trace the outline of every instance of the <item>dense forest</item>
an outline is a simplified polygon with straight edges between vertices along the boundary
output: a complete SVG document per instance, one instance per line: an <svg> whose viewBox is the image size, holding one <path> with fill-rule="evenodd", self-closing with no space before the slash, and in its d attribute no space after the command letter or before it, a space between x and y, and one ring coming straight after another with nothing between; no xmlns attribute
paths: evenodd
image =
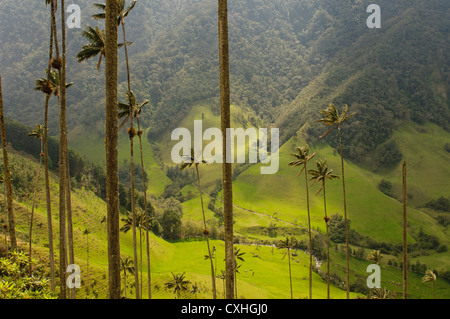
<svg viewBox="0 0 450 319"><path fill-rule="evenodd" d="M448 11L445 0L428 2L414 1L380 1L379 5L383 7L383 27L379 30L372 30L365 27L367 1L341 1L338 6L333 1L275 1L253 0L230 3L230 49L231 63L232 103L253 109L257 116L269 124L275 123L281 130L282 141L286 141L305 123L312 119L317 110L331 102L338 104L349 103L359 114L357 120L350 124L345 146L350 158L355 159L375 150L380 153L399 120L432 121L448 130L449 117L448 104L449 70ZM133 70L134 90L138 98L150 98L151 107L143 111L149 116L143 116L144 125L150 125L149 138L156 137L175 127L197 101L208 100L218 114L218 66L215 39L217 35L216 19L217 13L214 1L140 1L132 19L127 24L131 34L130 63ZM45 38L44 10L37 2L25 10L15 6L15 2L3 0L2 4L0 40L2 52L11 52L0 57L4 75L9 81L4 84L7 115L33 126L37 110L36 93L32 93L33 79L39 76L46 67L43 63ZM72 112L68 116L69 131L82 124L96 132L101 131L103 121L101 104L103 97L100 89L103 82L102 72L91 72L91 62L77 63L75 59L68 59L68 72L73 79L80 79L70 88L68 98ZM68 55L74 57L83 40L76 28L68 32ZM96 10L85 1L80 1L83 26L94 23L89 16ZM57 114L55 109L50 110L51 135L57 135ZM124 91L126 78L123 66L119 72L119 88ZM12 105L24 105L19 113Z"/></svg>

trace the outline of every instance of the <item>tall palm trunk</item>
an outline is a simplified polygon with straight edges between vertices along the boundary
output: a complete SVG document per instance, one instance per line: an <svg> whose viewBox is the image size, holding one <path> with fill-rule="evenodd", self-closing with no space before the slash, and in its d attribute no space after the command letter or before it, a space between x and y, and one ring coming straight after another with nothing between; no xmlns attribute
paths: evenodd
<svg viewBox="0 0 450 319"><path fill-rule="evenodd" d="M3 207L5 214L6 222L8 222L7 202L7 191L6 184L7 183L3 182L4 188L4 195L3 193L4 199ZM8 245L7 232L7 227L5 224L3 227L5 239L6 257L10 256L9 255Z"/></svg>
<svg viewBox="0 0 450 319"><path fill-rule="evenodd" d="M151 299L152 298L151 289L151 276L150 269L151 271L150 262L150 253L149 234L149 230L150 224L149 226L149 222L147 219L146 232L146 246L147 252L146 250L147 256L147 271L148 289L148 293L149 297L147 298Z"/></svg>
<svg viewBox="0 0 450 319"><path fill-rule="evenodd" d="M308 223L309 243L309 299L312 299L312 259L313 255L312 248L312 240L311 227L309 197L308 179L307 168L307 163L306 161L304 165L305 177L306 198L307 205Z"/></svg>
<svg viewBox="0 0 450 319"><path fill-rule="evenodd" d="M66 111L65 76L65 19L63 19L61 24L62 28L62 64L60 72L60 94L59 127L60 131L59 160L59 204L60 240L60 299L66 299L66 279L67 257L67 247L66 224L66 165L66 154L65 150L66 134L66 125L65 127ZM61 6L62 18L65 14L64 0L61 0Z"/></svg>
<svg viewBox="0 0 450 319"><path fill-rule="evenodd" d="M148 289L149 299L151 299L151 288L150 259L150 255L149 232L149 221L148 217L147 196L147 187L145 177L145 171L143 158L142 139L139 116L137 116L138 134L139 139L140 153L141 169L143 182L144 194L144 217L143 222L147 221L146 230L146 237L147 269ZM142 271L142 265L141 268Z"/></svg>
<svg viewBox="0 0 450 319"><path fill-rule="evenodd" d="M131 183L131 208L132 212L133 244L134 257L135 273L135 280L136 298L140 300L139 276L137 250L136 222L135 199L134 167L134 145L133 141L134 135L134 129L133 125L134 117L134 111L130 102L130 133L130 161ZM125 24L123 16L123 12L120 12L122 29L123 33L126 63L127 76L128 92L131 92L131 87L130 72L128 54L126 36L125 28Z"/></svg>
<svg viewBox="0 0 450 319"><path fill-rule="evenodd" d="M86 284L87 290L86 294L88 297L89 293L89 233L86 234L87 246L87 262L86 279Z"/></svg>
<svg viewBox="0 0 450 319"><path fill-rule="evenodd" d="M403 250L403 299L407 299L407 201L406 168L406 162L404 161L402 165L402 191L403 213Z"/></svg>
<svg viewBox="0 0 450 319"><path fill-rule="evenodd" d="M118 80L117 67L118 63L117 50L118 35L117 34L117 23L118 7L115 0L106 0L106 9L105 20L106 30L105 35L106 67L105 75L106 97L106 110L105 114L106 118L105 144L106 150L106 181L107 179L106 191L108 239L108 260L109 282L109 298L114 299L120 299L121 294L120 261L120 248L119 234L120 221L119 208L118 157L118 103L117 84Z"/></svg>
<svg viewBox="0 0 450 319"><path fill-rule="evenodd" d="M346 296L348 300L349 298L350 287L349 276L350 271L349 268L349 241L347 213L346 205L346 201L345 180L344 167L343 150L342 146L341 129L339 124L338 126L339 138L340 148L341 166L341 170L343 190L343 196L344 218L345 229L346 245Z"/></svg>
<svg viewBox="0 0 450 319"><path fill-rule="evenodd" d="M213 295L213 299L217 299L216 292L216 282L215 277L214 264L212 258L210 246L209 241L209 235L207 229L206 220L202 195L202 191L200 187L200 177L199 173L198 164L195 165L196 169L197 179L201 202L202 212L204 227L204 234L206 239L208 251L209 260L210 260L211 271L212 289Z"/></svg>
<svg viewBox="0 0 450 319"><path fill-rule="evenodd" d="M51 287L52 291L55 291L56 284L55 279L54 253L53 242L53 230L52 223L51 202L50 187L49 174L48 151L48 112L49 100L51 95L47 93L46 97L44 109L44 131L43 135L44 153L44 169L45 173L46 195L47 219L48 238L49 244L49 257L50 267ZM47 76L47 81L49 81L51 69L51 61L53 54L53 24L54 4L53 0L51 0L51 12L50 35L49 56Z"/></svg>
<svg viewBox="0 0 450 319"><path fill-rule="evenodd" d="M39 180L42 163L43 151L43 141L41 136L40 138L40 157L38 170L36 176L35 186L34 188L32 206L30 219L29 238L29 272L30 278L32 275L32 235L33 227L34 211Z"/></svg>
<svg viewBox="0 0 450 319"><path fill-rule="evenodd" d="M135 281L136 299L140 299L139 277L138 262L137 245L136 222L135 198L134 171L134 156L133 131L133 117L134 116L130 115L130 160L131 182L131 200L132 222L133 244L134 261L135 269Z"/></svg>
<svg viewBox="0 0 450 319"><path fill-rule="evenodd" d="M143 294L143 277L142 273L143 269L142 264L142 228L140 224L139 226L139 238L140 244L139 242L140 250L140 296L144 295Z"/></svg>
<svg viewBox="0 0 450 319"><path fill-rule="evenodd" d="M291 299L293 299L293 292L292 281L291 264L291 256L290 249L288 246L288 259L289 271L290 285Z"/></svg>
<svg viewBox="0 0 450 319"><path fill-rule="evenodd" d="M15 225L15 218L13 208L12 189L11 174L9 168L9 161L7 148L6 131L4 112L3 98L2 94L1 75L0 76L0 118L1 132L3 153L4 169L5 178L4 181L6 185L7 193L7 203L6 207L8 214L8 218L10 238L11 248L13 251L17 251L17 243Z"/></svg>
<svg viewBox="0 0 450 319"><path fill-rule="evenodd" d="M223 205L225 236L225 252L226 286L226 299L234 299L234 276L235 264L233 246L233 214L232 181L232 168L231 163L227 163L227 145L231 145L227 137L227 128L231 127L230 112L230 85L229 62L228 29L227 0L218 0L218 25L219 57L220 79L221 126L221 130L223 138L223 162L222 166L223 192Z"/></svg>
<svg viewBox="0 0 450 319"><path fill-rule="evenodd" d="M126 270L124 267L124 287L125 285L124 290L125 298L127 298L127 289L126 274Z"/></svg>
<svg viewBox="0 0 450 319"><path fill-rule="evenodd" d="M68 227L68 236L69 258L70 264L75 264L74 253L73 229L72 209L71 200L71 184L70 177L69 160L68 147L68 143L67 138L65 142L66 148L65 146L66 158L66 178L67 182L66 187L67 187L66 192L67 217ZM77 289L73 288L69 290L71 300L76 298L76 290Z"/></svg>
<svg viewBox="0 0 450 319"><path fill-rule="evenodd" d="M330 299L330 243L328 227L328 220L326 202L326 194L325 183L325 179L323 179L322 182L323 193L324 203L324 209L326 228L326 232L327 260L327 299Z"/></svg>

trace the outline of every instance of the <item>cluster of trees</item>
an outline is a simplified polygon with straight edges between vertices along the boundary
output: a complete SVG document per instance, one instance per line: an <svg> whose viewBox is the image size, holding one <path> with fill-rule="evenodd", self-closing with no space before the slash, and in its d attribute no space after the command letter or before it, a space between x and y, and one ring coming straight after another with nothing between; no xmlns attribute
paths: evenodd
<svg viewBox="0 0 450 319"><path fill-rule="evenodd" d="M446 212L450 212L450 202L449 198L444 198L446 197L442 196L437 199L434 199L430 201L425 204L425 207L433 209L437 211Z"/></svg>

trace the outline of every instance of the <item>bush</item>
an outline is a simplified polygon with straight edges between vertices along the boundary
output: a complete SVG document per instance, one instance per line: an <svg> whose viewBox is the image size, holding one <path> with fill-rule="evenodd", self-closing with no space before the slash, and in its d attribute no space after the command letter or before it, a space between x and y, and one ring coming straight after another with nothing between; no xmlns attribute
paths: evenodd
<svg viewBox="0 0 450 319"><path fill-rule="evenodd" d="M392 196L392 184L391 182L384 179L382 179L378 185L379 190L385 194L385 195Z"/></svg>
<svg viewBox="0 0 450 319"><path fill-rule="evenodd" d="M44 278L40 265L36 265L36 261L32 260L34 270L32 277L29 277L29 267L30 263L28 257L22 252L11 252L10 258L0 258L0 275L2 279L0 282L0 299L55 299L57 298L56 294L51 291L48 279Z"/></svg>

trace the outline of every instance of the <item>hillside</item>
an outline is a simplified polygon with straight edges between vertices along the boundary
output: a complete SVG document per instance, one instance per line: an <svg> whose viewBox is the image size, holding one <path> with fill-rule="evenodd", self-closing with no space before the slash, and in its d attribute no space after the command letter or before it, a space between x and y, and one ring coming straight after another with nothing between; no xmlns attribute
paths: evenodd
<svg viewBox="0 0 450 319"><path fill-rule="evenodd" d="M348 213L350 224L352 298L365 297L369 293L365 284L370 251L381 250L382 285L394 293L402 281L401 259L402 245L401 163L407 162L408 210L409 280L411 298L432 298L432 287L421 282L425 269L431 269L438 273L437 298L450 298L449 207L438 207L436 201L450 199L449 169L450 153L450 54L450 5L448 0L378 0L382 10L382 29L369 29L366 25L368 0L309 0L249 0L229 2L232 127L254 128L275 127L280 129L279 169L275 175L260 175L261 164L233 164L234 239L236 247L246 253L238 277L238 296L246 298L289 298L289 278L287 260L273 245L289 236L297 238L292 265L295 298L307 298L308 273L306 197L304 191L304 176L297 177L298 170L288 166L296 147L308 144L316 155L308 168L313 168L315 160L326 159L334 173L341 175L337 129L322 140L318 137L328 129L318 122L320 110L332 102L341 110L345 103L358 114L342 126ZM132 88L138 101L151 100L140 116L143 131L143 154L152 227L150 235L153 297L158 299L175 297L164 285L174 273L183 273L200 287L198 298L210 298L210 276L204 240L199 192L194 169L180 171L171 158L173 128L183 127L193 131L194 120L202 120L203 128L220 127L219 89L217 45L217 3L212 0L139 0L127 20L127 40L134 42L130 47ZM87 250L89 241L90 297L106 298L107 276L107 253L105 188L104 103L104 64L96 71L97 59L77 63L76 56L85 42L80 29L70 29L67 34L68 61L67 80L75 83L67 92L67 109L75 230L75 255L83 273L83 286L86 282ZM24 136L38 123L43 122L43 94L33 90L35 80L45 75L48 35L48 8L42 2L28 1L20 6L14 0L0 0L0 68L7 121L7 138L12 154L13 187L20 246L27 251L29 217L34 178L38 163L39 143ZM224 267L221 164L210 163L200 166L201 188L212 244L218 249L215 259L218 274ZM342 217L342 185L339 180L327 181L327 207L333 223L331 248L332 298L345 298L345 258ZM316 184L310 188L311 218L314 240L313 298L326 298L323 198ZM124 126L119 133L119 166L121 218L130 210L129 137ZM58 113L56 97L50 100L50 156L52 203L56 214L58 205ZM39 188L33 242L34 254L42 263L47 263L46 207L43 178ZM90 17L96 10L88 0L78 0L82 13L82 28L103 24ZM142 209L143 195L137 138L134 144L138 210ZM124 53L119 51L119 101L125 101L126 79ZM132 233L121 233L121 257L133 257ZM55 248L57 247L58 219L54 213ZM218 291L221 298L223 282L218 278ZM79 292L80 299L86 297L85 285ZM184 293L182 298L194 298L192 294ZM5 223L3 206L0 221ZM92 234L82 235L87 228Z"/></svg>

